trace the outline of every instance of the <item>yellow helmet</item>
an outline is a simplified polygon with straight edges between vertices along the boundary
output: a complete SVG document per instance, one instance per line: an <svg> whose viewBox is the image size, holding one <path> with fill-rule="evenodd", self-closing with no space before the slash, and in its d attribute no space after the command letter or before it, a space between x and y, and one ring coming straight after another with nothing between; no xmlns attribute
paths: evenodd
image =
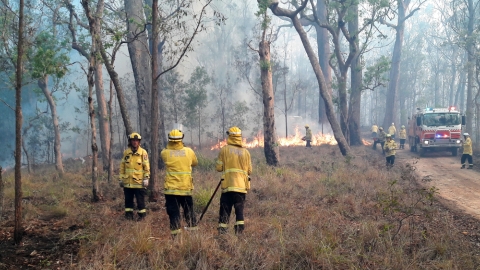
<svg viewBox="0 0 480 270"><path fill-rule="evenodd" d="M238 127L234 126L235 127L231 127L226 133L230 136L241 136L241 134L242 134L240 129Z"/></svg>
<svg viewBox="0 0 480 270"><path fill-rule="evenodd" d="M132 133L129 135L128 134L128 138L129 140L136 139L141 140L141 137L139 133L134 132Z"/></svg>
<svg viewBox="0 0 480 270"><path fill-rule="evenodd" d="M309 125L305 125L305 128L309 128Z"/></svg>
<svg viewBox="0 0 480 270"><path fill-rule="evenodd" d="M183 137L184 139L184 134L179 130L177 129L173 129L168 135L169 142L170 141L175 142L182 141Z"/></svg>

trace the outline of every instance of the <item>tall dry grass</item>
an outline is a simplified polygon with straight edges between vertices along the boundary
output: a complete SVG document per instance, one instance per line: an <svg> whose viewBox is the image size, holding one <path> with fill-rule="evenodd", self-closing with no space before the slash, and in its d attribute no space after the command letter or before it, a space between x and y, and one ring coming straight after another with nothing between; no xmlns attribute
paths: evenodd
<svg viewBox="0 0 480 270"><path fill-rule="evenodd" d="M336 147L324 146L311 150L300 147L281 148L281 166L274 168L266 165L262 149L251 149L254 173L251 181L252 189L247 196L245 215L245 233L238 237L233 234L233 227L228 235L219 236L216 231L219 205L218 193L196 232L185 232L175 240L171 240L163 201L148 204L149 211L146 220L139 222L126 221L123 217L123 193L116 183L100 183L104 201L97 203L90 202L91 190L88 165L70 164L62 180L50 169L24 178L24 193L27 197L24 214L27 223L36 219L52 220L60 229L61 241L79 243L78 254L65 254L71 257L70 269L479 269L480 258L474 247L458 230L451 215L436 202L435 188L426 189L419 186L414 175L414 164L407 166L396 165L392 170L385 170L383 157L364 147L354 148L355 158L346 159L340 155ZM201 156L200 166L194 170L196 212L200 213L221 176L212 167L216 152L205 151ZM6 176L6 200L13 201L13 176Z"/></svg>

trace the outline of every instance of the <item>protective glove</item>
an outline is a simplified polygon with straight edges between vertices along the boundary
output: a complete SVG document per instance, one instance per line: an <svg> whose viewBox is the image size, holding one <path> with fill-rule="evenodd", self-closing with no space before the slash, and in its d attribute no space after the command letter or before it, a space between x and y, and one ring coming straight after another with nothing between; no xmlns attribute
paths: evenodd
<svg viewBox="0 0 480 270"><path fill-rule="evenodd" d="M149 179L148 178L144 178L143 181L143 187L148 187L149 183Z"/></svg>
<svg viewBox="0 0 480 270"><path fill-rule="evenodd" d="M122 180L119 180L119 185L122 189L124 186L124 184Z"/></svg>
<svg viewBox="0 0 480 270"><path fill-rule="evenodd" d="M385 151L389 151L390 150L387 146L385 149Z"/></svg>

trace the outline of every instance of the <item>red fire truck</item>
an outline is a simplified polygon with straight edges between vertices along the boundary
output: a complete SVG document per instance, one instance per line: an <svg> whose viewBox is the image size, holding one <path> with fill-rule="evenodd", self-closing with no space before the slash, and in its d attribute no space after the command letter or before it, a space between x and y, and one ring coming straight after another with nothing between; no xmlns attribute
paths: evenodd
<svg viewBox="0 0 480 270"><path fill-rule="evenodd" d="M465 123L465 116L460 113L455 107L451 106L447 108L427 108L423 109L417 108L417 113L410 118L408 124L408 141L411 152L419 152L420 156L424 156L427 151L450 151L453 156L457 156L458 150L462 144L461 143L461 137L462 127Z"/></svg>

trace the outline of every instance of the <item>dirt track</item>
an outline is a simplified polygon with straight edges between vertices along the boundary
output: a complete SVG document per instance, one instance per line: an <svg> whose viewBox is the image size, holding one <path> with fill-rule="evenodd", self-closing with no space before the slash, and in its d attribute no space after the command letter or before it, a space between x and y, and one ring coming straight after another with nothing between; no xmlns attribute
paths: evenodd
<svg viewBox="0 0 480 270"><path fill-rule="evenodd" d="M427 187L435 186L438 190L439 196L445 199L450 207L456 208L480 220L480 173L476 167L474 170L464 169L460 169L461 166L460 161L461 151L457 157L452 157L450 152L427 152L425 156L420 158L418 153L411 153L407 144L406 149L397 151L396 158L396 162L407 163L413 164L415 162L416 171L420 178L428 181L421 181L421 183Z"/></svg>

